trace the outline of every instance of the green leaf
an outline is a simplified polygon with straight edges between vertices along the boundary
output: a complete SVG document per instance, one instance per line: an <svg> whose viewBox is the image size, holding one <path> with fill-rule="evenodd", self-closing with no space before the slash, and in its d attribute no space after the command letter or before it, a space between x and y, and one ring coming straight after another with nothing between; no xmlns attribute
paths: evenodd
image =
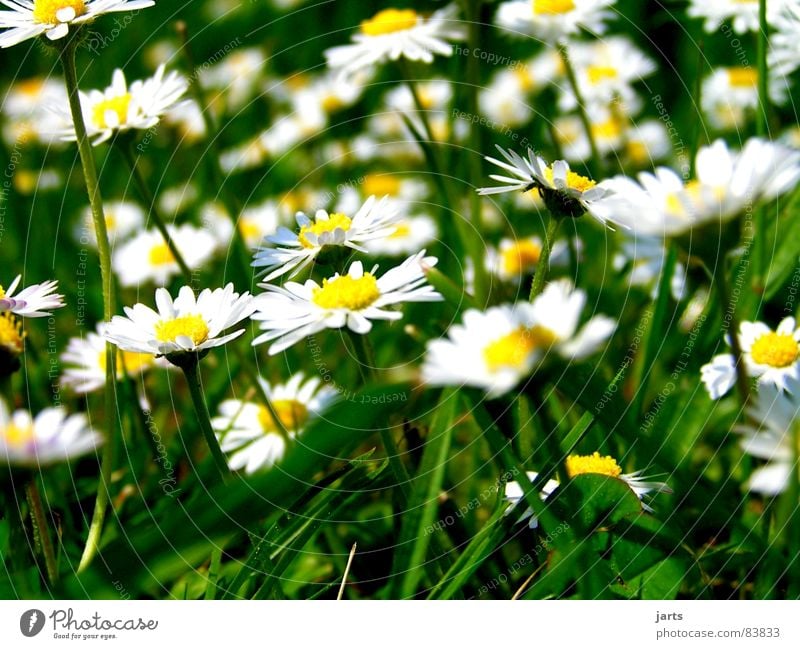
<svg viewBox="0 0 800 649"><path fill-rule="evenodd" d="M598 528L610 525L627 516L638 514L642 509L641 503L638 497L623 480L599 474L582 474L571 479L566 485L562 485L551 497L555 510L560 513L564 520L578 523L587 534Z"/></svg>

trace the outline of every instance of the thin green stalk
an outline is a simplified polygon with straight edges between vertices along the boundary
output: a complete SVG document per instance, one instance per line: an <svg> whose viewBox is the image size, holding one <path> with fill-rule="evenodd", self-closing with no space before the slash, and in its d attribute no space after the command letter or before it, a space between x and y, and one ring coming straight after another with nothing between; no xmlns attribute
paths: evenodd
<svg viewBox="0 0 800 649"><path fill-rule="evenodd" d="M553 244L556 236L560 221L548 211L546 213L545 231L541 254L536 267L536 271L532 283L529 298L531 302L542 292L549 272L549 261Z"/></svg>
<svg viewBox="0 0 800 649"><path fill-rule="evenodd" d="M243 349L239 347L240 368L245 374L245 378L249 384L255 388L257 398L268 411L278 430L277 432L288 442L292 439L291 432L288 430L275 409L269 396L263 387L259 378L248 363Z"/></svg>
<svg viewBox="0 0 800 649"><path fill-rule="evenodd" d="M230 470L225 456L221 449L218 441L211 425L210 414L202 392L202 384L199 369L199 362L188 362L180 366L185 375L200 428L218 470L223 479L227 479L230 475Z"/></svg>
<svg viewBox="0 0 800 649"><path fill-rule="evenodd" d="M79 94L75 59L77 40L74 36L67 39L60 53L60 58L64 71L66 88L94 225L100 262L103 304L103 317L105 322L110 322L115 311L110 248L101 192L91 144L87 135ZM115 382L116 376L116 353L113 344L106 342L106 381L104 395L106 438L101 461L101 469L94 511L86 543L79 565L78 571L85 569L91 562L97 550L108 504L110 482L118 437L115 432L116 406Z"/></svg>
<svg viewBox="0 0 800 649"><path fill-rule="evenodd" d="M220 573L222 554L222 546L215 546L212 551L210 561L205 594L205 600L215 600L216 598L218 582Z"/></svg>
<svg viewBox="0 0 800 649"><path fill-rule="evenodd" d="M148 208L148 213L180 269L186 283L192 286L192 272L174 242L167 229L166 224L159 211L155 197L150 190L135 156L130 143L125 143L119 147L129 167L138 192Z"/></svg>
<svg viewBox="0 0 800 649"><path fill-rule="evenodd" d="M736 377L736 384L743 407L747 404L750 392L749 380L739 339L739 324L736 312L736 303L731 301L729 288L721 262L715 270L713 275L718 293L720 306L720 314L724 323L726 316L726 310L730 309L730 325L729 336L735 361Z"/></svg>
<svg viewBox="0 0 800 649"><path fill-rule="evenodd" d="M582 94L579 87L576 74L569 55L567 44L562 42L558 46L558 51L566 72L569 84L577 102L579 117L581 121L590 145L593 165L592 173L598 178L602 173L603 165L596 142L590 120L589 120Z"/></svg>
<svg viewBox="0 0 800 649"><path fill-rule="evenodd" d="M759 0L759 26L757 44L757 66L758 98L759 108L757 118L757 134L762 137L767 137L769 132L769 97L768 90L769 84L767 60L768 42L768 27L766 15L766 0ZM752 289L758 294L762 294L764 287L763 277L764 265L769 262L765 258L765 244L764 240L766 233L765 223L766 219L765 206L760 206L755 209L755 221L754 225L756 234L753 243L753 260L754 272L751 284Z"/></svg>
<svg viewBox="0 0 800 649"><path fill-rule="evenodd" d="M26 494L30 509L31 516L41 547L45 562L49 582L52 584L56 582L58 578L58 571L56 558L52 542L50 537L49 528L41 497L35 475L26 486Z"/></svg>

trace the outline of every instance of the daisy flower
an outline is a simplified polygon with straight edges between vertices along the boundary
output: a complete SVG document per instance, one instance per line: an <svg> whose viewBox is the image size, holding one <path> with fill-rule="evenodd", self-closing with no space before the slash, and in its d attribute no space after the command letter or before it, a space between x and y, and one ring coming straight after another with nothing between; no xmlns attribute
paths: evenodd
<svg viewBox="0 0 800 649"><path fill-rule="evenodd" d="M581 475L603 475L623 481L636 495L642 503L642 507L645 511L652 512L652 508L644 501L644 497L652 493L673 493L666 483L652 481L642 476L641 471L625 474L615 459L610 456L602 456L596 451L590 455L583 455L573 454L568 456L565 463L567 475L571 478ZM518 482L510 482L506 485L505 498L510 504L505 513L510 513L515 508L519 501L524 499L524 493ZM559 481L551 479L546 484L539 495L544 502L559 486ZM535 529L538 525L538 521L531 508L528 508L519 520L529 519L529 527ZM528 478L532 483L539 474L535 472L525 472Z"/></svg>
<svg viewBox="0 0 800 649"><path fill-rule="evenodd" d="M746 120L754 116L758 106L758 74L757 69L747 66L718 67L703 81L701 97L703 111L712 127L719 129L739 130L746 124ZM770 77L769 92L771 100L777 104L785 104L787 85L780 78Z"/></svg>
<svg viewBox="0 0 800 649"><path fill-rule="evenodd" d="M253 299L247 292L241 295L235 292L231 283L224 288L203 289L197 297L189 286L182 286L175 301L164 287L155 291L156 310L140 303L124 309L126 316L115 316L104 329L103 336L123 351L146 353L156 356L166 356L173 364L178 356L188 353L201 354L215 347L223 345L244 333L243 328L228 334L223 332L249 317L256 308Z"/></svg>
<svg viewBox="0 0 800 649"><path fill-rule="evenodd" d="M593 202L606 197L610 193L604 183L600 184L571 170L567 162L559 160L550 165L528 148L528 157L524 158L512 150L505 150L496 146L505 161L489 157L484 158L512 175L508 176L494 174L489 177L503 184L499 186L478 189L480 195L489 195L517 191L526 192L536 189L555 216L581 216ZM600 219L604 223L611 219L609 215Z"/></svg>
<svg viewBox="0 0 800 649"><path fill-rule="evenodd" d="M140 10L154 5L154 0L3 0L2 4L11 10L0 11L0 28L5 30L0 36L0 48L6 48L43 34L51 41L58 40L68 35L71 26L76 26L93 20L99 16L107 13Z"/></svg>
<svg viewBox="0 0 800 649"><path fill-rule="evenodd" d="M55 292L58 286L58 281L54 280L32 285L23 289L15 294L22 276L18 275L6 290L0 284L0 313L9 312L22 317L46 317L51 315L49 309L65 307L64 296Z"/></svg>
<svg viewBox="0 0 800 649"><path fill-rule="evenodd" d="M387 197L378 200L372 195L360 208L352 218L342 213L329 213L324 210L318 210L312 219L302 212L297 212L296 219L299 231L295 232L281 226L274 236L267 237L267 241L278 246L257 249L252 266L263 269L267 274L263 281L269 281L288 272L294 276L319 256L326 247L343 247L365 252L364 244L369 241L392 234L396 228L395 224L399 217L395 208L391 206Z"/></svg>
<svg viewBox="0 0 800 649"><path fill-rule="evenodd" d="M389 270L380 277L376 277L377 265L366 273L360 261L353 262L345 275L337 274L323 281L322 286L310 279L303 284L288 282L282 287L260 284L267 292L257 296L258 310L252 317L265 332L254 339L253 345L274 341L268 350L271 355L279 353L302 339L325 329L347 327L354 332L363 335L372 329L372 320L397 320L403 317L401 312L385 308L406 302L429 302L442 300L442 296L426 283L424 269L436 265L436 257L425 257L425 250L407 259L400 265Z"/></svg>
<svg viewBox="0 0 800 649"><path fill-rule="evenodd" d="M699 149L696 158L696 178L686 182L673 169L658 167L654 173L644 172L638 174L638 182L626 176L618 176L604 182L610 192L602 199L591 203L588 208L596 218L604 219L615 218L617 223L630 228L637 234L666 237L682 235L702 225L728 221L757 204L774 198L794 187L800 177L800 152L780 144L757 138L750 138L740 152L732 152L722 139Z"/></svg>
<svg viewBox="0 0 800 649"><path fill-rule="evenodd" d="M628 270L628 282L630 286L640 286L650 289L650 295L655 299L658 289L658 280L661 276L667 254L663 239L656 237L637 237L625 237L622 243L620 252L613 257L613 268L617 271ZM678 302L686 296L686 269L679 260L675 265L673 275L670 281L671 296Z"/></svg>
<svg viewBox="0 0 800 649"><path fill-rule="evenodd" d="M173 276L180 274L180 269L173 255L160 233L156 230L147 230L140 233L113 250L112 265L121 285L127 287L133 287L149 281L161 286L166 285ZM188 224L177 226L167 225L167 230L174 244L190 269L198 268L211 258L217 247L217 240L211 232Z"/></svg>
<svg viewBox="0 0 800 649"><path fill-rule="evenodd" d="M18 410L12 413L4 401L0 398L0 460L12 465L34 468L65 461L92 451L103 442L101 436L90 427L87 417L83 414L68 415L63 407L53 407L44 409L34 417L27 410Z"/></svg>
<svg viewBox="0 0 800 649"><path fill-rule="evenodd" d="M688 15L692 17L705 19L704 30L708 33L715 33L723 22L732 21L733 30L740 34L750 31L755 32L759 31L759 0L691 0L687 11ZM772 23L775 18L788 3L787 0L771 0L766 3L768 22Z"/></svg>
<svg viewBox="0 0 800 649"><path fill-rule="evenodd" d="M790 74L800 67L800 55L797 45L800 34L800 7L797 3L784 2L776 3L772 2L767 5L768 11L773 10L774 15L769 21L775 30L770 34L768 58L768 65L771 76L780 78Z"/></svg>
<svg viewBox="0 0 800 649"><path fill-rule="evenodd" d="M782 319L775 332L762 322L741 322L738 336L744 360L749 377L757 378L760 385L770 384L783 391L788 390L788 381L800 379L800 332L793 317L789 317ZM735 360L733 354L721 354L714 357L711 362L701 367L701 378L712 399L718 399L726 394L736 382Z"/></svg>
<svg viewBox="0 0 800 649"><path fill-rule="evenodd" d="M735 429L744 436L739 444L744 452L767 463L753 471L747 483L748 490L770 496L775 496L786 490L796 470L794 445L800 420L800 403L797 398L800 393L800 384L793 382L788 391L781 391L772 386L765 386L760 389L755 399L748 404L746 423Z"/></svg>
<svg viewBox="0 0 800 649"><path fill-rule="evenodd" d="M532 373L533 369L552 351L566 359L582 359L599 350L614 331L617 323L603 315L594 316L579 330L578 323L586 301L586 293L574 288L569 280L558 280L547 285L542 293L532 303L522 302L516 304L493 307L484 312L474 309L467 310L463 317L463 323L451 326L447 337L429 342L422 372L424 381L433 385L465 385L484 389L491 398L503 395Z"/></svg>
<svg viewBox="0 0 800 649"><path fill-rule="evenodd" d="M329 67L346 75L389 61L395 61L401 58L431 64L436 54L450 57L454 51L450 42L465 39L464 29L454 21L457 11L454 4L434 12L430 17L424 17L412 9L383 9L369 19L362 21L359 32L352 37L352 44L330 48L324 52Z"/></svg>
<svg viewBox="0 0 800 649"><path fill-rule="evenodd" d="M140 230L145 222L145 210L135 203L124 201L115 201L104 205L104 211L107 231L109 240L112 245L125 239L135 231ZM83 211L80 224L75 233L76 239L82 244L89 243L93 248L97 246L91 207L87 206Z"/></svg>
<svg viewBox="0 0 800 649"><path fill-rule="evenodd" d="M438 233L436 224L430 217L421 215L405 217L397 221L393 232L382 238L377 238L367 242L364 247L370 254L390 256L408 255L414 251L425 248L437 239Z"/></svg>
<svg viewBox="0 0 800 649"><path fill-rule="evenodd" d="M503 238L500 242L498 248L488 247L486 257L486 269L504 281L521 281L524 277L534 274L542 252L542 240L537 236L518 239ZM566 241L560 240L553 243L550 260L550 265L560 265L568 258L568 246Z"/></svg>
<svg viewBox="0 0 800 649"><path fill-rule="evenodd" d="M78 394L88 393L104 388L106 379L106 341L103 335L103 327L101 323L95 332L90 332L84 337L72 337L68 342L67 348L60 357L65 367L60 384ZM166 366L150 353L123 351L118 350L116 368L117 380L121 380L127 375L137 378L154 366Z"/></svg>
<svg viewBox="0 0 800 649"><path fill-rule="evenodd" d="M237 400L227 400L220 404L219 413L211 422L224 452L229 454L229 466L231 470L243 470L248 474L270 467L282 459L288 443L280 432L280 428L267 408L259 403ZM296 374L286 383L272 386L262 378L258 379L261 387L267 396L284 429L288 431L292 438L298 436L309 423L323 412L337 396L336 390L328 386L321 386L319 378L305 379L304 374Z"/></svg>
<svg viewBox="0 0 800 649"><path fill-rule="evenodd" d="M20 360L24 347L24 341L25 335L22 330L20 320L11 313L0 313L0 378L4 378L10 376L21 368Z"/></svg>
<svg viewBox="0 0 800 649"><path fill-rule="evenodd" d="M608 9L616 0L532 0L512 0L500 4L495 19L498 26L514 34L531 35L550 43L558 42L567 36L576 35L583 29L596 34L602 34L606 28L605 22L614 16Z"/></svg>
<svg viewBox="0 0 800 649"><path fill-rule="evenodd" d="M176 105L187 91L189 85L187 79L174 71L165 76L165 65L161 64L154 76L148 79L135 81L129 86L122 70L116 69L113 74L111 86L104 90L92 90L87 93L80 92L80 99L88 136L93 139L93 144L97 145L108 140L116 133L134 130L148 130L157 125L164 114ZM64 131L64 140L76 140L71 115L62 108L62 117L67 125Z"/></svg>

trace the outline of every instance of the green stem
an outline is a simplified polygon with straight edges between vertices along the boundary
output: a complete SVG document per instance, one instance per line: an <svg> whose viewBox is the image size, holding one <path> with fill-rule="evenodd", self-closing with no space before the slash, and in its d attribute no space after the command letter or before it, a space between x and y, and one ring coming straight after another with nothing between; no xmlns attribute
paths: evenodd
<svg viewBox="0 0 800 649"><path fill-rule="evenodd" d="M767 61L768 41L768 27L766 15L766 0L759 0L759 27L757 45L757 52L758 96L759 108L757 118L757 134L762 137L767 137L769 132L769 111L770 111L768 90L769 84ZM766 233L765 223L766 219L765 206L760 206L755 209L755 221L754 226L756 234L753 244L753 258L754 272L751 284L752 289L759 295L763 292L763 279L764 267L766 260L764 240Z"/></svg>
<svg viewBox="0 0 800 649"><path fill-rule="evenodd" d="M120 149L129 167L138 192L148 208L148 213L180 269L186 283L191 286L193 282L192 273L169 233L166 224L159 211L155 197L149 188L133 151L130 143L120 145Z"/></svg>
<svg viewBox="0 0 800 649"><path fill-rule="evenodd" d="M26 494L30 509L32 519L41 547L44 556L47 574L50 583L52 584L56 582L58 578L58 571L56 558L53 545L50 537L48 524L36 479L34 476L26 486Z"/></svg>
<svg viewBox="0 0 800 649"><path fill-rule="evenodd" d="M101 192L92 147L87 134L79 95L75 56L77 45L76 36L69 37L61 50L60 57L65 76L65 83L80 157L96 235L101 273L104 322L110 322L115 311L110 248ZM96 497L95 507L86 542L78 570L83 570L90 564L97 550L109 499L109 488L117 441L115 430L116 406L115 384L116 376L116 353L113 344L106 342L106 381L104 395L106 438L102 456L100 477Z"/></svg>
<svg viewBox="0 0 800 649"><path fill-rule="evenodd" d="M212 551L210 561L205 594L205 600L212 600L216 599L218 580L219 580L222 555L222 546L215 546Z"/></svg>
<svg viewBox="0 0 800 649"><path fill-rule="evenodd" d="M547 211L545 226L545 233L542 247L542 251L536 267L536 271L532 283L529 298L531 302L542 292L549 272L549 261L553 244L560 223L559 219L553 217L551 213Z"/></svg>
<svg viewBox="0 0 800 649"><path fill-rule="evenodd" d="M592 173L598 178L602 173L603 166L590 121L586 109L583 97L579 87L575 70L570 58L567 44L562 42L558 46L558 52L563 63L566 74L577 103L579 117L581 121L590 145L593 163Z"/></svg>
<svg viewBox="0 0 800 649"><path fill-rule="evenodd" d="M722 264L719 263L713 275L719 296L720 314L724 323L726 316L726 310L730 310L730 321L729 335L735 362L736 376L736 384L743 407L747 404L750 392L749 380L739 339L739 324L736 312L736 303L731 301L729 289Z"/></svg>
<svg viewBox="0 0 800 649"><path fill-rule="evenodd" d="M211 424L209 411L202 392L202 384L199 369L199 361L183 363L181 367L185 375L194 407L202 433L208 446L215 464L221 476L226 480L230 475L230 470L225 456L221 449Z"/></svg>
<svg viewBox="0 0 800 649"><path fill-rule="evenodd" d="M278 430L277 432L288 442L292 440L292 434L287 428L275 409L269 396L262 385L257 374L251 367L245 357L245 351L240 346L239 350L240 368L245 374L245 378L249 384L255 388L257 398L268 411Z"/></svg>

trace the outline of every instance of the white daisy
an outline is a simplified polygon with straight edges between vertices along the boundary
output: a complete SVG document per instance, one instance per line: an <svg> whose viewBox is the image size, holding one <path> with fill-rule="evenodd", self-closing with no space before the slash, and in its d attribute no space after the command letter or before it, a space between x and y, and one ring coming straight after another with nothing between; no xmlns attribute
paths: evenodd
<svg viewBox="0 0 800 649"><path fill-rule="evenodd" d="M0 11L0 28L5 30L0 36L0 48L6 48L17 44L25 40L45 34L49 40L54 41L66 37L72 25L78 26L106 13L138 10L155 5L154 0L0 0L9 10Z"/></svg>
<svg viewBox="0 0 800 649"><path fill-rule="evenodd" d="M782 319L775 332L762 322L741 322L738 337L747 371L749 376L758 379L759 385L770 384L781 390L788 390L788 381L800 379L800 329L792 316ZM722 354L714 357L711 362L701 367L701 378L712 399L718 399L729 391L736 381L735 359L732 354Z"/></svg>
<svg viewBox="0 0 800 649"><path fill-rule="evenodd" d="M735 67L718 67L703 81L701 93L703 111L712 127L723 130L740 130L745 126L747 121L755 116L759 101L758 92L758 73L756 68L748 66L739 66ZM772 101L777 104L785 104L787 85L780 78L770 77L769 95Z"/></svg>
<svg viewBox="0 0 800 649"><path fill-rule="evenodd" d="M258 310L253 316L265 332L254 339L253 345L274 341L268 350L271 355L279 353L302 339L325 329L347 327L354 332L363 335L372 329L372 320L399 320L403 313L385 308L406 302L421 302L440 301L442 296L426 283L424 271L438 262L435 257L425 257L425 250L406 259L401 265L389 270L380 277L376 277L377 266L365 273L361 261L353 262L345 275L337 274L323 281L322 286L310 279L303 284L288 282L282 287L260 284L267 292L257 296Z"/></svg>
<svg viewBox="0 0 800 649"><path fill-rule="evenodd" d="M800 6L795 2L782 2L778 3L770 2L767 8L773 10L773 15L769 21L774 28L769 38L768 64L770 73L774 78L782 78L794 72L800 65L800 51L798 51L797 43L800 38Z"/></svg>
<svg viewBox="0 0 800 649"><path fill-rule="evenodd" d="M148 130L157 125L164 114L178 103L188 89L188 80L174 70L165 76L165 65L161 64L152 78L144 80L138 80L128 85L122 70L116 69L113 74L111 86L104 90L92 90L87 93L80 92L80 99L88 136L93 139L93 144L97 145L110 139L115 133L133 130ZM65 107L61 107L61 115L67 125L64 131L64 139L75 141L76 137L71 116Z"/></svg>
<svg viewBox="0 0 800 649"><path fill-rule="evenodd" d="M654 510L643 500L645 496L651 493L673 493L666 483L653 481L643 477L641 471L625 474L615 459L610 456L600 456L599 452L595 452L591 455L581 455L573 454L568 456L565 463L567 474L570 478L587 474L602 475L621 480L635 493L642 503L643 509L649 512ZM505 491L505 499L510 503L505 514L511 513L519 502L524 499L524 492L517 481L507 483ZM550 478L542 489L540 497L544 502L559 486L559 481ZM538 528L538 520L529 506L518 521L529 519L529 527L533 529ZM538 472L526 472L527 477L532 483L537 478Z"/></svg>
<svg viewBox="0 0 800 649"><path fill-rule="evenodd" d="M655 298L658 288L658 281L661 276L667 253L663 239L657 237L629 236L624 238L620 252L613 257L613 268L618 271L628 269L628 283L632 286L641 286L649 289L651 297ZM671 294L676 301L682 300L686 294L686 270L681 262L676 262L670 285Z"/></svg>
<svg viewBox="0 0 800 649"><path fill-rule="evenodd" d="M602 34L606 28L605 22L615 16L608 9L616 0L532 0L512 0L500 4L495 19L498 26L514 34L531 35L548 42L553 43L566 37L576 35L583 29L595 34Z"/></svg>
<svg viewBox="0 0 800 649"><path fill-rule="evenodd" d="M55 292L58 286L58 281L54 280L32 285L24 288L15 294L22 276L18 275L6 290L0 285L0 313L9 312L22 317L44 317L52 315L46 310L65 307L64 296Z"/></svg>
<svg viewBox="0 0 800 649"><path fill-rule="evenodd" d="M696 178L685 183L677 172L661 166L653 173L643 172L638 175L639 183L623 175L603 182L611 191L601 200L592 202L587 208L599 219L613 219L639 234L665 237L681 235L707 223L730 220L759 203L774 198L795 186L800 176L800 152L780 144L757 138L750 138L740 152L731 152L722 139L698 150L696 161Z"/></svg>
<svg viewBox="0 0 800 649"><path fill-rule="evenodd" d="M226 335L223 332L249 317L255 309L254 299L247 292L241 295L235 292L231 283L224 288L203 289L197 297L189 286L183 286L174 302L166 288L157 288L155 295L157 311L141 303L124 308L127 317L115 316L103 331L104 337L123 351L147 353L157 356L165 356L172 361L171 356L186 353L201 353L227 343L245 332L243 328Z"/></svg>
<svg viewBox="0 0 800 649"><path fill-rule="evenodd" d="M220 92L220 98L224 99L226 110L230 112L235 112L242 108L255 94L264 78L264 71L268 57L262 49L257 47L238 49L232 52L213 65L204 67L200 72L199 79L202 86Z"/></svg>
<svg viewBox="0 0 800 649"><path fill-rule="evenodd" d="M407 255L415 251L425 248L435 241L438 235L437 226L431 217L421 215L401 218L397 221L393 232L382 238L377 238L367 242L364 247L371 254L377 255L394 256Z"/></svg>
<svg viewBox="0 0 800 649"><path fill-rule="evenodd" d="M362 21L360 31L352 37L352 44L330 48L324 52L329 67L346 75L389 61L395 61L401 58L429 63L433 61L435 55L452 56L453 48L449 41L457 41L465 39L465 31L454 19L458 11L454 4L433 13L430 17L424 17L412 9L384 9L368 20Z"/></svg>
<svg viewBox="0 0 800 649"><path fill-rule="evenodd" d="M732 21L733 30L740 34L750 31L757 32L759 28L759 0L691 0L687 12L690 17L705 18L704 29L707 33L717 32L723 22ZM787 0L771 0L766 3L768 22L772 23L776 16L782 11L784 6L788 4Z"/></svg>
<svg viewBox="0 0 800 649"><path fill-rule="evenodd" d="M282 459L288 443L268 409L260 403L237 400L226 400L220 404L219 413L211 422L224 452L229 454L229 467L234 471L243 469L247 475L270 467ZM262 378L258 379L280 421L292 438L298 436L309 423L323 412L337 396L337 392L329 386L322 386L319 378L305 379L304 375L296 374L286 383L272 386Z"/></svg>
<svg viewBox="0 0 800 649"><path fill-rule="evenodd" d="M602 315L593 316L579 331L578 324L586 299L586 293L575 289L569 280L558 280L547 285L542 293L532 303L522 302L516 304L493 307L484 312L474 309L467 310L463 317L463 324L451 325L447 337L429 342L422 372L425 381L433 385L468 385L484 389L490 397L497 397L507 392L530 375L534 368L543 361L551 350L566 359L581 359L599 350L614 331L616 324L612 319Z"/></svg>
<svg viewBox="0 0 800 649"><path fill-rule="evenodd" d="M65 368L61 377L61 385L78 394L92 392L104 388L106 379L106 341L103 336L102 324L99 324L96 332L90 332L85 336L70 338L67 348L61 356ZM138 378L142 374L156 365L166 366L150 353L123 351L118 350L116 368L117 380L122 380L126 375Z"/></svg>
<svg viewBox="0 0 800 649"><path fill-rule="evenodd" d="M744 452L767 463L753 471L747 483L747 488L751 491L769 496L775 496L785 491L797 470L794 446L800 421L800 405L798 398L800 387L796 382L792 382L788 391L781 391L772 386L765 386L760 389L756 398L748 404L746 423L735 429L743 435L740 445Z"/></svg>
<svg viewBox="0 0 800 649"><path fill-rule="evenodd" d="M0 398L0 460L12 465L34 468L61 462L90 452L102 443L101 435L91 428L86 415L82 414L68 415L63 407L53 407L44 409L34 417L27 410L18 410L12 413L5 402Z"/></svg>
<svg viewBox="0 0 800 649"><path fill-rule="evenodd" d="M542 252L542 242L538 235L519 239L502 238L497 249L488 246L486 256L486 269L503 280L519 282L526 277L534 274ZM550 259L550 266L557 266L564 263L568 258L568 246L566 241L560 240L553 243Z"/></svg>
<svg viewBox="0 0 800 649"><path fill-rule="evenodd" d="M326 247L344 247L365 252L364 244L369 241L392 234L396 228L395 223L400 217L386 196L379 201L372 195L352 218L342 213L329 213L324 210L318 210L313 219L301 212L296 213L296 221L300 231L296 233L284 227L280 227L274 236L267 237L267 241L279 247L258 248L251 266L264 269L267 274L263 281L269 281L288 272L294 276L319 256Z"/></svg>
<svg viewBox="0 0 800 649"><path fill-rule="evenodd" d="M152 282L160 286L165 286L173 276L180 274L180 269L173 255L160 233L156 230L148 230L140 233L113 250L112 265L121 285L125 287L138 286L146 282ZM190 269L200 268L214 253L218 244L213 234L205 229L199 229L187 223L179 226L167 225L167 230L174 244Z"/></svg>
<svg viewBox="0 0 800 649"><path fill-rule="evenodd" d="M121 242L135 231L140 230L145 221L145 210L138 204L126 201L114 201L104 205L104 210L108 239L112 246ZM75 233L76 240L83 245L88 244L96 248L96 234L94 228L91 209L88 205L83 211L81 221Z"/></svg>
<svg viewBox="0 0 800 649"><path fill-rule="evenodd" d="M608 196L609 192L604 183L599 184L570 170L569 163L559 160L550 165L528 148L528 157L524 158L512 150L505 150L496 146L505 161L489 157L485 159L512 175L490 175L490 177L504 185L478 189L480 195L489 195L516 191L527 192L535 189L541 195L548 207L557 216L579 216L585 212L593 202ZM612 220L611 215L599 219L604 222Z"/></svg>
<svg viewBox="0 0 800 649"><path fill-rule="evenodd" d="M62 119L53 111L52 106L65 105L68 100L63 80L50 77L35 77L16 82L9 87L2 100L2 111L7 117L3 130L4 137L11 148L17 147L35 141L47 146L58 146L64 143L59 139L59 131L63 124Z"/></svg>

